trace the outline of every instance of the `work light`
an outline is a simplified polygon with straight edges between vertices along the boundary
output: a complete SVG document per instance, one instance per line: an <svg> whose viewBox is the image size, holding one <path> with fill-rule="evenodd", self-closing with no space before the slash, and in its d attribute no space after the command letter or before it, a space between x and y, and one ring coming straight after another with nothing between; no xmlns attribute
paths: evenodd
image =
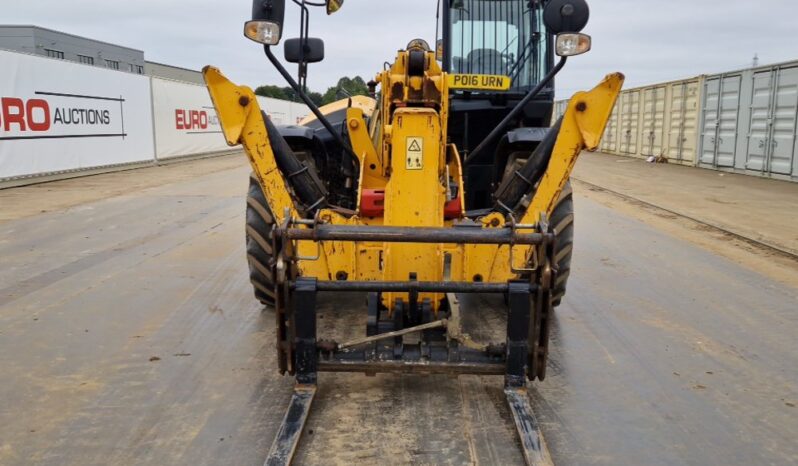
<svg viewBox="0 0 798 466"><path fill-rule="evenodd" d="M253 20L245 22L244 35L248 38L256 42L266 45L275 45L279 43L281 35L280 25L274 22L259 20Z"/></svg>
<svg viewBox="0 0 798 466"><path fill-rule="evenodd" d="M582 54L588 52L591 48L591 38L589 35L578 33L561 33L557 35L555 48L557 56L573 56Z"/></svg>

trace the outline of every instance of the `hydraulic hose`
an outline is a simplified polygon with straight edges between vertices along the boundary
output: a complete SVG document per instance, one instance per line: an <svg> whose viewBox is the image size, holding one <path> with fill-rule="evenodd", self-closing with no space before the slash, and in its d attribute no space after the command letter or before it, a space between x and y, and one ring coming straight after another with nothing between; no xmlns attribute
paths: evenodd
<svg viewBox="0 0 798 466"><path fill-rule="evenodd" d="M327 192L313 167L305 165L299 160L266 114L262 112L270 143L278 168L297 197L306 215L313 216L317 210L328 207Z"/></svg>

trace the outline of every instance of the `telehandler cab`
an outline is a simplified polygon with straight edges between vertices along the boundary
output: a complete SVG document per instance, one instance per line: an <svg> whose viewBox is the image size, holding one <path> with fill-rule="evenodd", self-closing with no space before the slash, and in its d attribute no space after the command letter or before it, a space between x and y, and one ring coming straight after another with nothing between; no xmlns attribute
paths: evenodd
<svg viewBox="0 0 798 466"><path fill-rule="evenodd" d="M310 7L326 6L328 15L340 9L344 0L292 0L301 10L300 38L284 40L285 60L299 65L296 81L278 60L272 49L282 38L286 0L253 0L252 19L244 25L245 36L264 45L265 55L313 113L299 125L277 128L260 108L252 89L231 83L213 66L202 70L228 144L243 145L253 168L247 205L247 249L252 283L259 301L275 308L279 371L296 376L295 392L266 464L290 464L315 394L318 372L381 372L504 375L506 394L527 464L551 462L525 394L526 379L544 379L548 349L550 316L564 295L572 251L573 217L569 175L582 149L595 150L625 78L619 73L609 75L591 91L574 94L563 116L547 129L553 106L553 78L570 57L590 50L591 37L580 33L590 16L585 0L440 0L441 36L433 51L423 39L413 40L368 84L372 97L354 96L318 109L304 91L308 65L324 59L323 40L308 37ZM357 291L367 293L365 337L350 341L317 340L316 301L318 292ZM508 305L506 340L495 343L475 342L461 330L457 293L504 293Z"/></svg>

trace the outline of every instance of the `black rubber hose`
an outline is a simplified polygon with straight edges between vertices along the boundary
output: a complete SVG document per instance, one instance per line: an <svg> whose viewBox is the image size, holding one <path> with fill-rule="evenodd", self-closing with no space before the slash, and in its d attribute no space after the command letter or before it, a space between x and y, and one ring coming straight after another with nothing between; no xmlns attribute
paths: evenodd
<svg viewBox="0 0 798 466"><path fill-rule="evenodd" d="M308 107L318 120L327 130L342 150L350 159L353 165L358 166L359 159L349 144L346 143L341 135L337 133L329 121L326 117L304 91L302 87L298 84L279 61L273 53L269 45L264 45L264 50L266 55L269 60L290 86Z"/></svg>
<svg viewBox="0 0 798 466"><path fill-rule="evenodd" d="M529 157L521 169L513 172L512 176L502 182L495 192L494 197L494 210L505 214L516 212L524 195L531 194L534 190L547 168L561 127L562 116L557 122L553 125Z"/></svg>
<svg viewBox="0 0 798 466"><path fill-rule="evenodd" d="M304 210L307 216L313 216L317 210L328 207L327 192L314 170L312 166L305 165L298 159L288 144L271 121L263 111L262 114L278 168L293 190L302 206L299 210Z"/></svg>

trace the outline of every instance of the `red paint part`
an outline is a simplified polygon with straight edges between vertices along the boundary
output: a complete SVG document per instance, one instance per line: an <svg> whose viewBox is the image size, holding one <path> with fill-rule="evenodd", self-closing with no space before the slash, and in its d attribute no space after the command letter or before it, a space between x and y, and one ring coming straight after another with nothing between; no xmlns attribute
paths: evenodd
<svg viewBox="0 0 798 466"><path fill-rule="evenodd" d="M360 212L362 216L371 217L379 217L383 216L384 210L385 190L369 189L364 189L362 193L360 208Z"/></svg>
<svg viewBox="0 0 798 466"><path fill-rule="evenodd" d="M444 218L448 220L452 219L456 219L460 217L462 213L462 208L460 196L447 202L444 207Z"/></svg>
<svg viewBox="0 0 798 466"><path fill-rule="evenodd" d="M382 217L384 214L385 191L380 189L364 189L362 193L360 208L360 212L361 216L370 217ZM446 203L444 207L444 219L456 219L461 217L462 213L462 206L460 196Z"/></svg>

